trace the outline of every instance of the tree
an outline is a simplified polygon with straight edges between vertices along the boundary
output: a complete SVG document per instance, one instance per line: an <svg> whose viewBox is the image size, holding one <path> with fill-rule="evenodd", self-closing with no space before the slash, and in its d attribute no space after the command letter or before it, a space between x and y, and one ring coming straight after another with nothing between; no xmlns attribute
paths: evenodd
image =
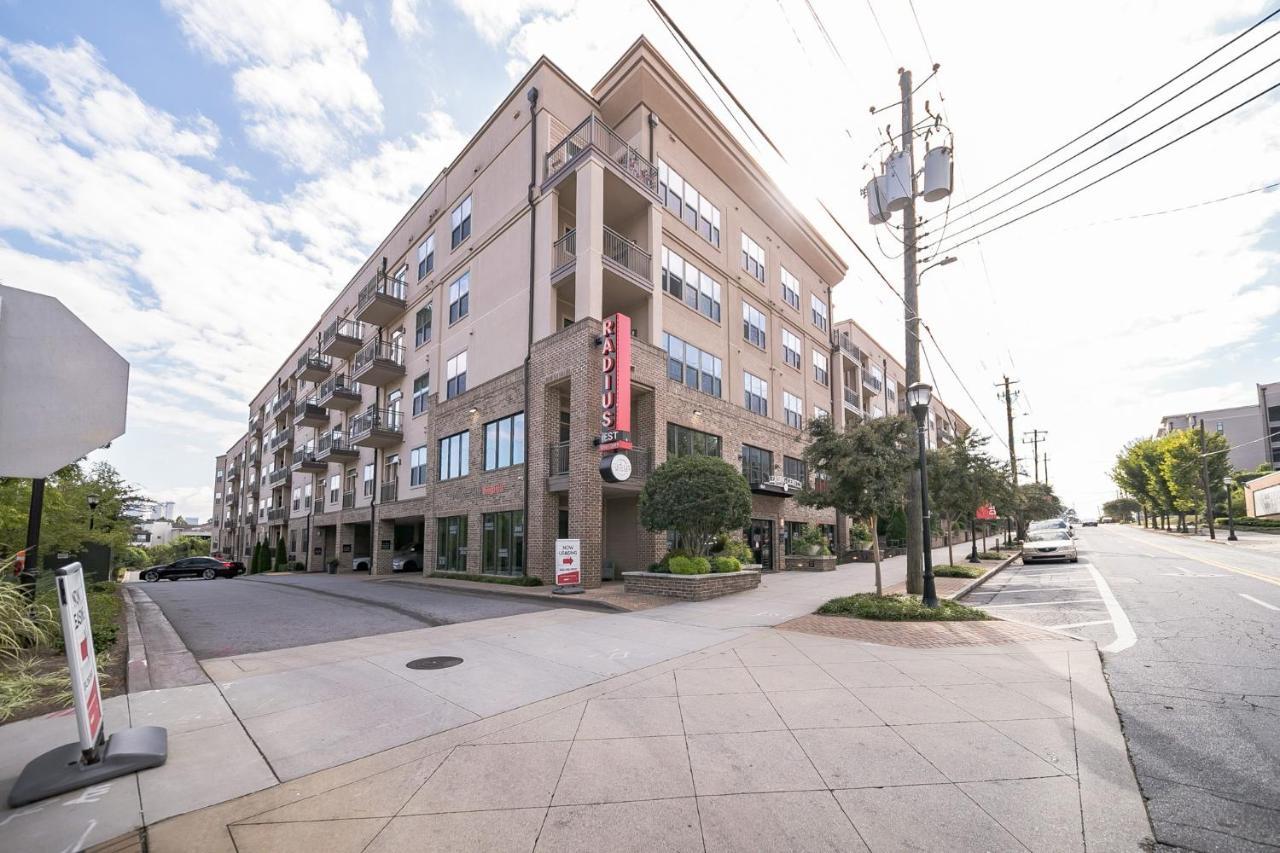
<svg viewBox="0 0 1280 853"><path fill-rule="evenodd" d="M282 570L286 568L288 562L285 542L282 535L277 537L275 552L274 568L277 570Z"/></svg>
<svg viewBox="0 0 1280 853"><path fill-rule="evenodd" d="M207 556L209 552L209 540L195 536L178 536L169 543L153 545L144 549L145 555L143 565L166 564L190 556Z"/></svg>
<svg viewBox="0 0 1280 853"><path fill-rule="evenodd" d="M970 429L945 447L929 453L929 489L931 505L942 519L948 550L948 561L954 565L951 534L957 522L971 521L983 503L1001 501L1007 492L1004 487L1004 476L999 464L983 450L990 439Z"/></svg>
<svg viewBox="0 0 1280 853"><path fill-rule="evenodd" d="M1122 497L1104 503L1102 508L1105 515L1119 522L1128 522L1141 511L1142 505L1136 498Z"/></svg>
<svg viewBox="0 0 1280 853"><path fill-rule="evenodd" d="M798 496L799 502L807 506L833 508L851 518L863 521L873 533L878 527L878 519L900 509L905 498L906 481L914 463L914 426L910 418L889 416L854 425L840 433L828 418L813 419L809 425L809 443L804 452L805 459L812 472L823 476L824 489L806 487ZM882 594L881 559L878 536L873 536L873 552L877 595Z"/></svg>
<svg viewBox="0 0 1280 853"><path fill-rule="evenodd" d="M1027 525L1030 521L1057 517L1063 512L1063 504L1047 483L1033 483L1019 484L1018 493L1017 522L1020 537L1025 536Z"/></svg>
<svg viewBox="0 0 1280 853"><path fill-rule="evenodd" d="M691 549L697 556L706 556L716 536L727 531L744 528L750 522L751 494L747 481L737 469L718 457L693 455L668 459L650 474L639 499L640 522L650 531L676 530L682 546Z"/></svg>
<svg viewBox="0 0 1280 853"><path fill-rule="evenodd" d="M252 574L259 574L264 570L263 566L265 549L265 543L259 539L254 545L249 572Z"/></svg>

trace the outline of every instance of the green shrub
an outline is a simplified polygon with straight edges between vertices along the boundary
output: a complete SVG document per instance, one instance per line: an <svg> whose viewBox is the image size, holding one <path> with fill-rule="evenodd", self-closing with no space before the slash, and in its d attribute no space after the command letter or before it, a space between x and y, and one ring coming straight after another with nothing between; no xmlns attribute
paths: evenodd
<svg viewBox="0 0 1280 853"><path fill-rule="evenodd" d="M729 557L735 559L740 563L752 563L754 559L754 554L748 544L739 538L722 535L712 552L713 556Z"/></svg>
<svg viewBox="0 0 1280 853"><path fill-rule="evenodd" d="M941 565L934 568L934 575L938 577L959 578L976 578L981 576L986 571L982 566L977 566Z"/></svg>
<svg viewBox="0 0 1280 853"><path fill-rule="evenodd" d="M50 608L43 597L37 599L34 607L29 607L25 593L20 585L6 580L0 580L0 659L15 659L30 647L49 644L61 633L56 608L56 599L52 600L55 607Z"/></svg>
<svg viewBox="0 0 1280 853"><path fill-rule="evenodd" d="M893 621L972 621L987 620L991 618L982 611L962 605L950 600L940 600L938 608L925 608L918 597L897 595L891 596L877 596L872 593L861 593L846 597L832 599L818 609L817 614L855 617L867 619Z"/></svg>
<svg viewBox="0 0 1280 853"><path fill-rule="evenodd" d="M849 539L850 543L859 542L871 542L871 533L867 525L861 522L856 522L850 526L849 535Z"/></svg>
<svg viewBox="0 0 1280 853"><path fill-rule="evenodd" d="M713 573L729 573L741 571L741 564L736 558L729 556L716 556L711 559L711 568Z"/></svg>
<svg viewBox="0 0 1280 853"><path fill-rule="evenodd" d="M663 557L659 564L661 568L657 570L662 573L670 573L670 560L677 557L691 557L695 556L691 550L680 548L674 548Z"/></svg>
<svg viewBox="0 0 1280 853"><path fill-rule="evenodd" d="M1001 560L1006 556L998 552L984 551L979 554L980 559L989 560Z"/></svg>
<svg viewBox="0 0 1280 853"><path fill-rule="evenodd" d="M710 573L710 564L706 558L696 557L674 556L669 559L668 564L671 574L686 575L706 574Z"/></svg>
<svg viewBox="0 0 1280 853"><path fill-rule="evenodd" d="M669 573L669 568L661 562L649 564L647 571L651 573Z"/></svg>
<svg viewBox="0 0 1280 853"><path fill-rule="evenodd" d="M515 576L474 574L462 572L437 572L431 572L430 577L458 580L529 587L542 585L542 579L532 576Z"/></svg>
<svg viewBox="0 0 1280 853"><path fill-rule="evenodd" d="M817 554L827 555L831 553L825 536L819 527L813 525L804 525L798 533L794 535L791 543L793 554L809 555L811 549L817 548Z"/></svg>
<svg viewBox="0 0 1280 853"><path fill-rule="evenodd" d="M108 651L116 642L118 631L118 620L121 607L119 596L118 585L112 582L101 581L91 584L86 591L91 630L95 649L99 654ZM37 597L36 603L46 608L53 614L54 627L50 637L53 646L59 649L63 649L62 634L57 625L57 610L58 604L55 590L48 590Z"/></svg>

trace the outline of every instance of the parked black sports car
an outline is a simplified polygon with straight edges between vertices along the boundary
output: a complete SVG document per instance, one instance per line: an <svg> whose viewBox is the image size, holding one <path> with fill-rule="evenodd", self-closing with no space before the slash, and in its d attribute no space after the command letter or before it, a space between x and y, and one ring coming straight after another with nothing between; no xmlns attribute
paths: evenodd
<svg viewBox="0 0 1280 853"><path fill-rule="evenodd" d="M219 577L232 578L247 571L244 564L237 561L226 561L211 557L190 557L180 559L169 564L153 566L143 571L141 577L148 582L156 582L163 579L174 580L186 577L194 578L199 577L209 580Z"/></svg>

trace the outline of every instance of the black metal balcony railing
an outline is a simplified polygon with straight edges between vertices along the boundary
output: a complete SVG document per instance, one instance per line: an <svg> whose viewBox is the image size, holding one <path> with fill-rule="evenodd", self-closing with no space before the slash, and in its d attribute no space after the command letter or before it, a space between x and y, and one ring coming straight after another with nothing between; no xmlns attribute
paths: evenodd
<svg viewBox="0 0 1280 853"><path fill-rule="evenodd" d="M380 502L384 503L393 502L398 499L398 482L382 483L379 490L380 494Z"/></svg>
<svg viewBox="0 0 1280 853"><path fill-rule="evenodd" d="M549 460L550 464L549 475L554 476L569 474L569 454L570 444L568 441L551 443L549 450Z"/></svg>
<svg viewBox="0 0 1280 853"><path fill-rule="evenodd" d="M597 117L592 115L577 126L557 145L545 155L545 175L548 179L573 162L584 151L591 147L599 149L629 177L656 196L658 189L658 176L656 167Z"/></svg>
<svg viewBox="0 0 1280 853"><path fill-rule="evenodd" d="M357 395L361 394L362 389L359 382L349 381L345 374L336 374L321 382L318 398L323 401L332 396L336 392L346 392Z"/></svg>
<svg viewBox="0 0 1280 853"><path fill-rule="evenodd" d="M348 491L343 493L341 502L342 508L347 509L354 508L355 504L355 491Z"/></svg>
<svg viewBox="0 0 1280 853"><path fill-rule="evenodd" d="M328 411L321 405L318 393L296 401L293 414L295 422L300 421L324 421L327 425L328 417Z"/></svg>
<svg viewBox="0 0 1280 853"><path fill-rule="evenodd" d="M330 357L319 353L314 349L309 349L298 359L297 368L299 372L316 370L326 372L332 367L332 361Z"/></svg>
<svg viewBox="0 0 1280 853"><path fill-rule="evenodd" d="M864 370L862 378L864 386L878 394L883 388L883 382L881 378L869 371Z"/></svg>
<svg viewBox="0 0 1280 853"><path fill-rule="evenodd" d="M629 458L632 464L631 482L645 479L652 470L652 452L649 448L639 447L633 447L622 452ZM555 442L550 445L549 452L549 476L568 475L570 467L570 442Z"/></svg>
<svg viewBox="0 0 1280 853"><path fill-rule="evenodd" d="M854 361L861 363L862 355L860 350L845 333L840 333L832 332L832 343L845 353L849 355Z"/></svg>
<svg viewBox="0 0 1280 853"><path fill-rule="evenodd" d="M847 387L843 389L844 400L845 404L857 411L861 410L860 402L858 394L854 389Z"/></svg>
<svg viewBox="0 0 1280 853"><path fill-rule="evenodd" d="M353 364L353 373L358 373L371 363L375 361L386 361L402 367L404 363L404 346L380 340L374 340L365 345L356 355Z"/></svg>
<svg viewBox="0 0 1280 853"><path fill-rule="evenodd" d="M250 415L248 421L249 431L250 433L261 432L263 420L261 413Z"/></svg>
<svg viewBox="0 0 1280 853"><path fill-rule="evenodd" d="M316 450L309 447L294 450L291 455L291 466L297 466L301 464L312 463L317 462L317 454Z"/></svg>
<svg viewBox="0 0 1280 853"><path fill-rule="evenodd" d="M320 436L317 442L316 450L317 456L323 457L332 452L358 452L356 448L351 445L341 433L325 433Z"/></svg>
<svg viewBox="0 0 1280 853"><path fill-rule="evenodd" d="M273 436L268 443L269 449L274 452L292 443L293 435L291 430L285 429Z"/></svg>
<svg viewBox="0 0 1280 853"><path fill-rule="evenodd" d="M272 523L281 522L287 519L288 511L287 507L278 507L267 510L267 520Z"/></svg>
<svg viewBox="0 0 1280 853"><path fill-rule="evenodd" d="M289 477L290 472L288 468L281 468L271 471L268 475L268 481L273 487L282 483Z"/></svg>
<svg viewBox="0 0 1280 853"><path fill-rule="evenodd" d="M399 410L383 409L369 409L352 419L349 430L353 440L375 430L398 433L403 432L403 416Z"/></svg>
<svg viewBox="0 0 1280 853"><path fill-rule="evenodd" d="M571 230L554 243L553 251L553 270L557 270L570 264L576 260L576 230Z"/></svg>
<svg viewBox="0 0 1280 853"><path fill-rule="evenodd" d="M619 233L605 226L603 236L603 253L604 257L636 275L647 282L651 281L652 258L649 253Z"/></svg>
<svg viewBox="0 0 1280 853"><path fill-rule="evenodd" d="M379 296L385 296L403 302L407 297L407 287L405 282L379 271L361 290L358 297L358 311Z"/></svg>
<svg viewBox="0 0 1280 853"><path fill-rule="evenodd" d="M364 324L357 320L342 318L333 321L321 334L321 349L328 349L337 338L349 338L358 341L362 340L364 335Z"/></svg>
<svg viewBox="0 0 1280 853"><path fill-rule="evenodd" d="M270 407L270 416L275 417L283 413L288 412L293 402L293 394L292 390L282 390L276 397Z"/></svg>

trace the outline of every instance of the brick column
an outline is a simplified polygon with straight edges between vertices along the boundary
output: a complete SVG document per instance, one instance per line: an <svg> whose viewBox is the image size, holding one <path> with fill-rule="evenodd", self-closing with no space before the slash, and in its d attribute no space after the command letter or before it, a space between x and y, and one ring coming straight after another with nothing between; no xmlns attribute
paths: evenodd
<svg viewBox="0 0 1280 853"><path fill-rule="evenodd" d="M379 516L376 522L371 528L371 553L372 563L370 575L387 575L391 573L391 557L393 552L392 548L382 549L384 540L390 542L394 547L394 519L384 519Z"/></svg>
<svg viewBox="0 0 1280 853"><path fill-rule="evenodd" d="M591 440L600 433L600 409L599 351L593 344L593 335L583 334L580 348L573 355L573 372L570 390L569 505L569 537L580 539L584 587L600 586L603 555L603 523L602 482L599 472L600 453Z"/></svg>
<svg viewBox="0 0 1280 853"><path fill-rule="evenodd" d="M335 556L339 561L338 571L342 573L350 573L353 569L353 553L349 547L344 552L344 546L354 546L354 532L351 524L340 523L336 525L335 542Z"/></svg>

